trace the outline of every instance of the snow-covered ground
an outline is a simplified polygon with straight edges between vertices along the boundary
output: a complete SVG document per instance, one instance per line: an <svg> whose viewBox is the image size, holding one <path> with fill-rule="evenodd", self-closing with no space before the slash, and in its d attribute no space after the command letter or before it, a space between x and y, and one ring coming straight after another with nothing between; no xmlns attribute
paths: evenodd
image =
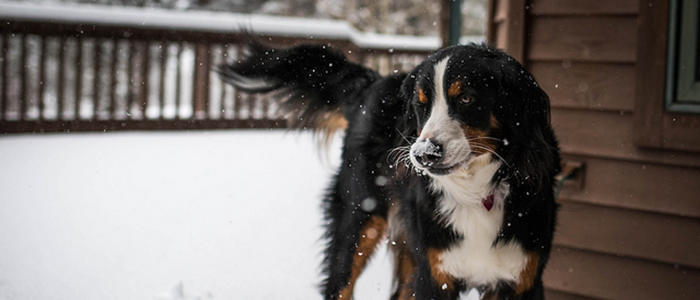
<svg viewBox="0 0 700 300"><path fill-rule="evenodd" d="M0 299L320 299L317 290L322 247L321 230L320 196L339 158L338 141L332 147L325 164L309 133L286 133L280 130L233 130L227 131L36 135L0 137ZM390 288L390 259L382 248L358 283L356 299L387 299Z"/></svg>

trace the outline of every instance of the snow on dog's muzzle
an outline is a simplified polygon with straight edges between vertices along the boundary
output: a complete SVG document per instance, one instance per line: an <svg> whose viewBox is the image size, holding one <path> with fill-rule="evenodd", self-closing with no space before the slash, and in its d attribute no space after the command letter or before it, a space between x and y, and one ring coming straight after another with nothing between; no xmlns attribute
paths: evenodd
<svg viewBox="0 0 700 300"><path fill-rule="evenodd" d="M439 164L442 159L443 155L442 147L440 144L432 142L430 139L427 139L422 141L418 141L411 146L411 154L416 162L417 162L423 167L430 167Z"/></svg>

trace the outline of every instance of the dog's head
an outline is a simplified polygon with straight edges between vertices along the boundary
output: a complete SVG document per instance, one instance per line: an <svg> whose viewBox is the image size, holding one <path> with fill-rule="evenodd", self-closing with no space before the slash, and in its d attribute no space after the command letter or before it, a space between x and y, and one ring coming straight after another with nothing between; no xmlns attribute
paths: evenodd
<svg viewBox="0 0 700 300"><path fill-rule="evenodd" d="M556 144L549 123L549 99L530 74L514 59L503 52L480 45L450 47L439 51L429 57L407 76L402 85L401 95L410 102L409 114L416 130L417 138L411 147L410 158L414 167L433 176L444 176L466 167L475 158L488 153L509 165L509 160L528 159L520 156L530 148L544 147L551 150Z"/></svg>

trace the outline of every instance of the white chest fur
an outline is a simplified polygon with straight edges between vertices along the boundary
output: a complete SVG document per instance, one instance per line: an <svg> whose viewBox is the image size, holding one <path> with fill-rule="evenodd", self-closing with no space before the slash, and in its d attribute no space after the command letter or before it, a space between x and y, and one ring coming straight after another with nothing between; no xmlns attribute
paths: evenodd
<svg viewBox="0 0 700 300"><path fill-rule="evenodd" d="M497 186L491 185L491 179L500 166L500 162L491 160L490 155L483 155L473 160L468 166L447 176L434 177L433 182L433 188L443 194L438 204L442 219L465 238L441 254L441 262L440 269L456 278L464 280L469 284L478 285L495 285L499 280L518 281L519 275L527 263L527 257L520 245L514 242L493 244L497 237L503 223L504 207L504 200L508 192L508 183L502 183ZM493 207L489 210L484 207L481 201L491 194L495 195Z"/></svg>

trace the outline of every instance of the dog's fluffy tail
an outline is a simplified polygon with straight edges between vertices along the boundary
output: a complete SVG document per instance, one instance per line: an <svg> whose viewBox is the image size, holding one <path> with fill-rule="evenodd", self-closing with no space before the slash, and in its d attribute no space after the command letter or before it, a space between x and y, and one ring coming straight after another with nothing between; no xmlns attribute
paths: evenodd
<svg viewBox="0 0 700 300"><path fill-rule="evenodd" d="M285 49L269 48L257 42L252 42L243 58L232 64L220 65L218 71L223 79L246 92L259 93L278 91L277 98L283 115L293 128L307 128L316 130L328 138L335 130L343 128L347 125L344 113L349 113L351 107L360 100L360 95L370 84L381 77L377 73L362 66L348 61L346 57L324 45L302 45Z"/></svg>

